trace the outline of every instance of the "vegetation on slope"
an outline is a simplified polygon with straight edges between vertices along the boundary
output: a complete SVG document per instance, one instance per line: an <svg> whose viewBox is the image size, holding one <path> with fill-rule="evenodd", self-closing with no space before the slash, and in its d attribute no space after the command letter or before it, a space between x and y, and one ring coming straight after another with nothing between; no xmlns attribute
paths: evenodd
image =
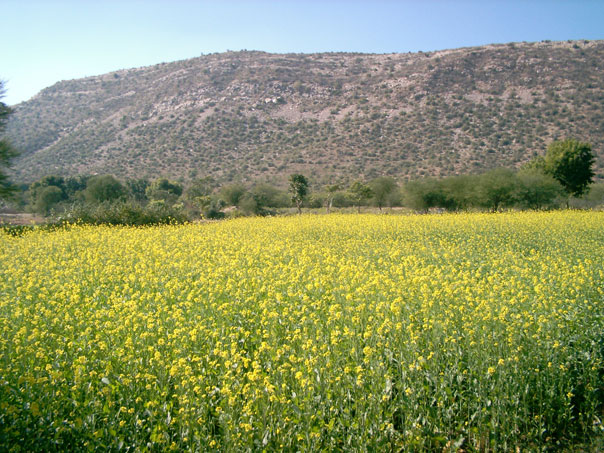
<svg viewBox="0 0 604 453"><path fill-rule="evenodd" d="M164 176L185 181L209 175L221 182L262 180L284 186L289 173L313 174L321 185L354 175L368 180L382 174L402 178L473 173L500 166L513 167L531 159L555 139L572 136L590 142L599 157L604 150L603 81L604 41L518 43L424 53L379 55L355 54L269 54L261 52L231 52L58 83L18 106L8 129L14 143L23 153L15 166L14 180L30 182L46 174L113 174L121 178ZM596 162L596 175L602 175L602 161Z"/></svg>

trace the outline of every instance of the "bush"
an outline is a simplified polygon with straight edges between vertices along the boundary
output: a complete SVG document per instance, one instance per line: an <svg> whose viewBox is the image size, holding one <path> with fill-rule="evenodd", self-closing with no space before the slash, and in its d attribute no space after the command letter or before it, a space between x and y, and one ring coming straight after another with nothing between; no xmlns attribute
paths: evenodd
<svg viewBox="0 0 604 453"><path fill-rule="evenodd" d="M512 206L517 202L516 191L519 184L516 175L512 170L505 168L496 168L480 175L477 180L476 193L478 205L491 211L496 212L502 208L507 208Z"/></svg>
<svg viewBox="0 0 604 453"><path fill-rule="evenodd" d="M34 227L30 225L18 225L4 224L0 224L0 231L6 234L14 237L18 237L23 235L28 232L33 231Z"/></svg>
<svg viewBox="0 0 604 453"><path fill-rule="evenodd" d="M222 210L222 201L212 201L207 209L203 213L203 218L213 220L217 220L225 218L225 214Z"/></svg>
<svg viewBox="0 0 604 453"><path fill-rule="evenodd" d="M324 206L326 202L327 196L323 193L317 192L312 194L311 194L309 198L308 199L307 206L310 208L320 208Z"/></svg>
<svg viewBox="0 0 604 453"><path fill-rule="evenodd" d="M260 205L264 207L276 208L291 207L291 201L287 193L275 187L265 183L261 183L254 186L251 190L252 193Z"/></svg>
<svg viewBox="0 0 604 453"><path fill-rule="evenodd" d="M48 215L51 210L59 203L64 199L64 195L62 191L59 187L55 186L47 186L42 188L36 192L36 198L34 206L34 211L44 215Z"/></svg>
<svg viewBox="0 0 604 453"><path fill-rule="evenodd" d="M183 193L183 189L180 184L164 178L160 178L152 182L145 190L146 196L149 200L162 200L169 204L174 204Z"/></svg>
<svg viewBox="0 0 604 453"><path fill-rule="evenodd" d="M332 205L335 207L341 208L345 207L349 207L353 205L353 201L350 197L348 193L344 191L338 191L333 194L333 200Z"/></svg>
<svg viewBox="0 0 604 453"><path fill-rule="evenodd" d="M557 199L562 195L564 190L560 183L551 176L544 173L538 170L525 169L518 173L517 201L520 208L537 209L549 209L557 206Z"/></svg>
<svg viewBox="0 0 604 453"><path fill-rule="evenodd" d="M119 202L106 202L95 205L89 204L77 205L69 212L65 218L66 221L98 225L98 224L121 225L151 225L175 223L183 223L188 220L182 211L173 207L167 206L162 203L150 203L145 207L133 202L117 201Z"/></svg>
<svg viewBox="0 0 604 453"><path fill-rule="evenodd" d="M411 181L406 184L404 189L405 195L405 205L415 210L420 211L427 211L432 208L441 208L451 210L455 209L455 201L449 191L443 186L443 182L439 180L431 178L427 178L422 180Z"/></svg>
<svg viewBox="0 0 604 453"><path fill-rule="evenodd" d="M588 209L604 209L604 183L597 183L590 186L588 193L581 198L571 198L570 204L573 208Z"/></svg>
<svg viewBox="0 0 604 453"><path fill-rule="evenodd" d="M86 188L83 193L86 200L91 203L99 203L112 202L125 199L127 191L123 184L114 177L110 175L105 175L103 176L97 176L89 179L87 183Z"/></svg>

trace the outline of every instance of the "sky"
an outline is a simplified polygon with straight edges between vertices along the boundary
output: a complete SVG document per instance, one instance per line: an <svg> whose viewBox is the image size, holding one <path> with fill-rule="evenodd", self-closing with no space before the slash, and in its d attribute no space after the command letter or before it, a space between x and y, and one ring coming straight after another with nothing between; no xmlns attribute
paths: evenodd
<svg viewBox="0 0 604 453"><path fill-rule="evenodd" d="M205 1L183 0L0 0L0 28L4 34L0 46L0 77L6 90L2 102L11 105L27 100L43 89L59 81L97 75L121 69L144 66L196 57L202 54L246 49L280 53L347 52L382 53L429 51L497 43L551 40L604 39L604 0L340 0L221 0Z"/></svg>

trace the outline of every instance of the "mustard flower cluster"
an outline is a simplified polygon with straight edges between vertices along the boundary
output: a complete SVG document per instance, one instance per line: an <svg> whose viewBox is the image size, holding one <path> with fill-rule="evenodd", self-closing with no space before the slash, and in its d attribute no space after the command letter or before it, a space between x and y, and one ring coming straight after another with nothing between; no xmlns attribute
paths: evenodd
<svg viewBox="0 0 604 453"><path fill-rule="evenodd" d="M175 225L147 228L75 226L56 231L34 231L22 237L0 236L0 441L7 450L260 451L338 451L451 449L500 450L572 443L600 431L604 389L604 213L558 212L416 216L339 215L260 219L240 219L204 225Z"/></svg>

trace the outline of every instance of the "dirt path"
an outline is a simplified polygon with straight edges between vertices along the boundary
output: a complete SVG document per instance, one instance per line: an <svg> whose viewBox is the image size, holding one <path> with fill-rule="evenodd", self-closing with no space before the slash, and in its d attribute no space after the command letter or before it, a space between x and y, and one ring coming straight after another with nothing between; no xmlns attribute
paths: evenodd
<svg viewBox="0 0 604 453"><path fill-rule="evenodd" d="M44 218L38 215L34 214L21 213L15 214L0 213L0 224L23 225L27 225L40 224L45 222Z"/></svg>

